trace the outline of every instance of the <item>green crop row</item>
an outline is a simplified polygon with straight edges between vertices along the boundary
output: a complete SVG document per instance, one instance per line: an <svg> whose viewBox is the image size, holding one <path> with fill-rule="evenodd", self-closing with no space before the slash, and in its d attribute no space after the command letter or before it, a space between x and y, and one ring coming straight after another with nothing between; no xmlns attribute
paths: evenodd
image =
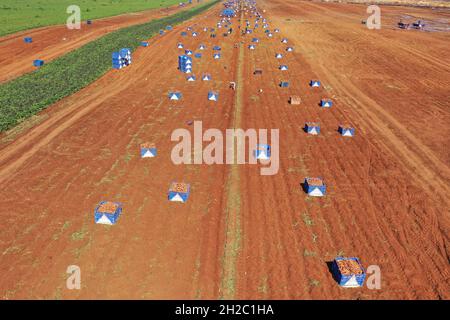
<svg viewBox="0 0 450 320"><path fill-rule="evenodd" d="M9 0L0 0L0 7L0 36L23 30L58 24L65 24L68 17L67 8L71 5L75 5L79 6L82 20L93 19L118 15L124 13L128 13L157 8L167 7L176 4L178 4L179 0L76 0Z"/></svg>
<svg viewBox="0 0 450 320"><path fill-rule="evenodd" d="M214 0L203 5L177 13L171 16L156 20L140 25L128 27L111 33L89 43L47 64L35 71L0 85L0 133L7 130L59 100L78 91L102 76L112 67L111 56L112 52L117 51L122 48L136 49L142 41L148 39L169 25L176 25L206 10L220 1Z"/></svg>

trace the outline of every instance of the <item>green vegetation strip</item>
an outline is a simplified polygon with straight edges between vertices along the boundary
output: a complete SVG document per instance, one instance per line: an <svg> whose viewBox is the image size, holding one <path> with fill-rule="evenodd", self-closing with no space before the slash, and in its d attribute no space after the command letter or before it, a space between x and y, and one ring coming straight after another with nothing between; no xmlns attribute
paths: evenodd
<svg viewBox="0 0 450 320"><path fill-rule="evenodd" d="M227 207L226 214L226 235L224 251L224 255L222 263L222 280L220 290L220 299L231 300L236 298L237 263L242 243L241 208L240 170L235 158L234 164L231 167L226 186L226 203ZM234 128L241 128L244 90L244 78L243 74L244 58L244 51L241 45L239 51L237 70L237 81L235 103L232 126ZM242 24L244 20L243 11L241 11L241 28L243 28ZM243 141L238 140L237 149L243 147L238 143Z"/></svg>
<svg viewBox="0 0 450 320"><path fill-rule="evenodd" d="M220 1L214 0L203 5L160 19L143 24L129 27L110 33L79 48L45 65L39 69L4 84L0 85L0 132L6 131L21 122L59 100L76 92L88 85L103 75L112 68L112 52L125 48L136 49L142 41L148 39L169 25L176 25L208 9Z"/></svg>
<svg viewBox="0 0 450 320"><path fill-rule="evenodd" d="M58 24L65 24L67 19L71 14L67 13L67 8L72 5L76 5L80 8L81 20L102 18L121 14L166 7L179 3L179 0L75 0L0 0L0 7L0 36L23 30Z"/></svg>

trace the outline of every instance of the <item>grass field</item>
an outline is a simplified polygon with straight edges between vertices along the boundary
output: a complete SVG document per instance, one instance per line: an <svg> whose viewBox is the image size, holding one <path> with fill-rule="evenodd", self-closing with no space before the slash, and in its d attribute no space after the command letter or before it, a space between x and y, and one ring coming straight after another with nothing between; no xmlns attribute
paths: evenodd
<svg viewBox="0 0 450 320"><path fill-rule="evenodd" d="M97 79L112 68L111 53L121 48L130 48L132 51L139 46L140 41L148 39L166 26L178 24L206 10L219 1L215 0L178 13L171 16L149 22L144 24L128 27L111 33L89 43L78 49L56 59L36 70L4 84L0 85L0 132L7 130L55 102L81 89Z"/></svg>
<svg viewBox="0 0 450 320"><path fill-rule="evenodd" d="M78 5L81 10L81 19L83 20L112 16L124 13L134 12L143 10L169 6L185 1L175 0L75 0L0 0L0 7L0 36L23 30L50 25L60 24L64 24L69 16L66 11L68 6L73 5Z"/></svg>

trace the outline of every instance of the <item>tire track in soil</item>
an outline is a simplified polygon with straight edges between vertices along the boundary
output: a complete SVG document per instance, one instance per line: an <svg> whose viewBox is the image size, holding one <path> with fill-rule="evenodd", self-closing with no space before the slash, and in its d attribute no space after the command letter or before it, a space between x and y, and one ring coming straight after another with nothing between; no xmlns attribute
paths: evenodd
<svg viewBox="0 0 450 320"><path fill-rule="evenodd" d="M372 147L367 139L357 136L347 143L341 138L336 138L337 133L334 129L338 123L346 122L338 119L344 119L348 117L340 111L342 107L339 102L336 102L331 110L322 110L317 105L321 95L320 93L311 94L307 93L307 97L303 102L310 107L315 105L314 109L307 107L302 109L307 115L305 122L320 119L322 130L321 135L313 138L319 138L310 147L319 146L308 152L312 154L333 154L337 157L323 157L324 168L316 171L326 173L327 180L330 185L330 191L335 186L339 186L339 190L332 190L333 193L338 191L348 200L361 198L369 199L367 192L362 188L363 194L358 194L353 190L355 186L359 189L366 183L370 184L371 180L365 168L359 169L358 163L369 163L368 158L372 153ZM364 248L357 250L361 252L376 252L373 257L381 256L383 252L388 252L390 256L389 260L395 269L397 265L402 266L397 257L392 255L390 249L393 244L373 246L369 243L377 243L379 239L388 237L397 248L401 244L390 234L384 236L378 224L385 224L381 219L377 224L377 229L375 233L364 228L349 229L341 215L334 219L335 215L329 215L328 224L338 226L342 233L346 234L350 232L357 238L369 239L363 243ZM354 208L347 202L339 204L332 200L334 212L349 213L346 219L359 216L359 208ZM369 221L379 220L375 214L377 210L371 201L367 201L368 206L366 209L370 215ZM352 248L357 247L354 242L343 244L337 244L329 243L328 246L337 252L339 247ZM305 75L310 74L309 78L318 78L307 66L302 68ZM301 65L297 55L294 55L293 63L287 64L290 66L294 64ZM335 140L332 144L329 144L320 138L324 137ZM403 270L391 270L395 274L404 275ZM318 211L321 220L327 221L327 215L323 215ZM408 283L408 277L403 277L399 282ZM405 252L399 255L403 261L407 258ZM301 77L302 82L306 84L308 77ZM330 171L326 168L339 168L339 170ZM350 159L346 156L350 152L354 158ZM338 234L328 239L339 239ZM408 292L412 292L413 288L409 287ZM351 146L358 147L355 151ZM385 191L383 197L388 197ZM363 225L361 220L357 225ZM385 230L390 230L387 224ZM331 145L338 146L331 149ZM360 132L357 126L355 131ZM337 192L333 197L338 197ZM310 100L310 96L316 98ZM309 167L315 167L312 163ZM330 96L325 94L321 96Z"/></svg>
<svg viewBox="0 0 450 320"><path fill-rule="evenodd" d="M398 121L373 100L358 89L349 81L342 81L342 77L338 79L334 74L339 74L332 70L333 65L328 64L325 66L319 56L314 56L314 64L321 70L318 70L322 79L327 79L336 92L340 92L347 100L348 104L358 106L352 108L360 117L360 123L370 127L383 137L388 150L396 150L395 154L402 157L404 163L408 163L410 168L410 174L416 177L417 183L424 183L429 184L431 188L424 188L431 195L438 193L443 201L449 203L445 196L450 190L447 182L450 178L450 169L438 158L434 154L431 150L418 139ZM286 31L292 31L289 26L286 26ZM318 6L316 5L307 3L308 6ZM311 63L311 59L304 57Z"/></svg>

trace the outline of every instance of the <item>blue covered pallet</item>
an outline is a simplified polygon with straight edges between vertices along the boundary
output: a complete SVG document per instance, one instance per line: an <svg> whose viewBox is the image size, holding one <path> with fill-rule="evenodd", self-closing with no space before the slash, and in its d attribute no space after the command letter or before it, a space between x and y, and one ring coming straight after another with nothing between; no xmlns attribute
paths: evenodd
<svg viewBox="0 0 450 320"><path fill-rule="evenodd" d="M182 55L178 57L178 67L181 72L187 73L191 73L192 71L192 58L186 55Z"/></svg>
<svg viewBox="0 0 450 320"><path fill-rule="evenodd" d="M223 10L222 13L223 16L230 17L234 16L235 13L233 9L229 8L227 8Z"/></svg>
<svg viewBox="0 0 450 320"><path fill-rule="evenodd" d="M107 201L103 201L99 203L99 204L95 209L94 213L95 223L99 224L103 224L112 225L116 223L119 217L122 212L122 204L120 203Z"/></svg>
<svg viewBox="0 0 450 320"><path fill-rule="evenodd" d="M166 30L171 31L173 29L172 26L168 25L170 26L166 26Z"/></svg>
<svg viewBox="0 0 450 320"><path fill-rule="evenodd" d="M169 92L168 96L170 100L181 100L182 96L183 95L179 92Z"/></svg>
<svg viewBox="0 0 450 320"><path fill-rule="evenodd" d="M157 151L156 146L152 143L142 143L140 146L140 152L141 158L156 157L157 153Z"/></svg>
<svg viewBox="0 0 450 320"><path fill-rule="evenodd" d="M355 133L355 129L349 125L340 125L338 129L338 132L343 136L349 137L353 137Z"/></svg>
<svg viewBox="0 0 450 320"><path fill-rule="evenodd" d="M113 52L112 55L112 67L115 69L121 69L131 64L131 50L127 48L123 48L118 52Z"/></svg>
<svg viewBox="0 0 450 320"><path fill-rule="evenodd" d="M332 107L333 103L332 100L328 99L322 99L320 102L320 106L325 108L329 108Z"/></svg>
<svg viewBox="0 0 450 320"><path fill-rule="evenodd" d="M162 28L159 32L160 35L163 35L165 32Z"/></svg>
<svg viewBox="0 0 450 320"><path fill-rule="evenodd" d="M88 20L86 21L87 25L92 25L92 20Z"/></svg>
<svg viewBox="0 0 450 320"><path fill-rule="evenodd" d="M307 122L305 125L305 132L312 135L316 135L320 134L320 125L319 123L311 122Z"/></svg>
<svg viewBox="0 0 450 320"><path fill-rule="evenodd" d="M320 197L324 196L326 193L326 186L322 178L318 178L307 177L304 181L304 189L305 191L309 196Z"/></svg>
<svg viewBox="0 0 450 320"><path fill-rule="evenodd" d="M195 55L195 58L201 58L202 56L202 54L200 53L195 53L194 57Z"/></svg>
<svg viewBox="0 0 450 320"><path fill-rule="evenodd" d="M218 100L218 96L219 96L218 92L214 91L209 91L208 94L208 100L211 101L216 101Z"/></svg>
<svg viewBox="0 0 450 320"><path fill-rule="evenodd" d="M32 38L30 37L25 37L24 40L25 43L32 43Z"/></svg>
<svg viewBox="0 0 450 320"><path fill-rule="evenodd" d="M289 87L289 82L283 81L281 82L280 82L279 86L282 87Z"/></svg>
<svg viewBox="0 0 450 320"><path fill-rule="evenodd" d="M255 151L254 149L254 157L257 159L269 159L271 155L271 149L270 145L264 144L257 144L256 149Z"/></svg>
<svg viewBox="0 0 450 320"><path fill-rule="evenodd" d="M187 36L187 32L183 31L182 33L181 31L181 36Z"/></svg>
<svg viewBox="0 0 450 320"><path fill-rule="evenodd" d="M44 61L42 60L41 60L37 59L39 60L35 60L34 59L33 64L35 67L40 67L44 65Z"/></svg>
<svg viewBox="0 0 450 320"><path fill-rule="evenodd" d="M221 47L219 46L214 46L213 49L215 51L221 51Z"/></svg>
<svg viewBox="0 0 450 320"><path fill-rule="evenodd" d="M321 86L321 82L317 80L311 80L309 84L311 87L319 87Z"/></svg>
<svg viewBox="0 0 450 320"><path fill-rule="evenodd" d="M187 201L190 194L190 185L186 183L184 183L172 182L169 188L168 197L169 201L181 202L183 203Z"/></svg>
<svg viewBox="0 0 450 320"><path fill-rule="evenodd" d="M363 286L366 277L366 273L358 258L354 257L338 257L333 260L331 267L331 270L333 277L341 287L359 287Z"/></svg>
<svg viewBox="0 0 450 320"><path fill-rule="evenodd" d="M139 44L143 47L148 47L149 45L149 43L145 41L143 41Z"/></svg>

